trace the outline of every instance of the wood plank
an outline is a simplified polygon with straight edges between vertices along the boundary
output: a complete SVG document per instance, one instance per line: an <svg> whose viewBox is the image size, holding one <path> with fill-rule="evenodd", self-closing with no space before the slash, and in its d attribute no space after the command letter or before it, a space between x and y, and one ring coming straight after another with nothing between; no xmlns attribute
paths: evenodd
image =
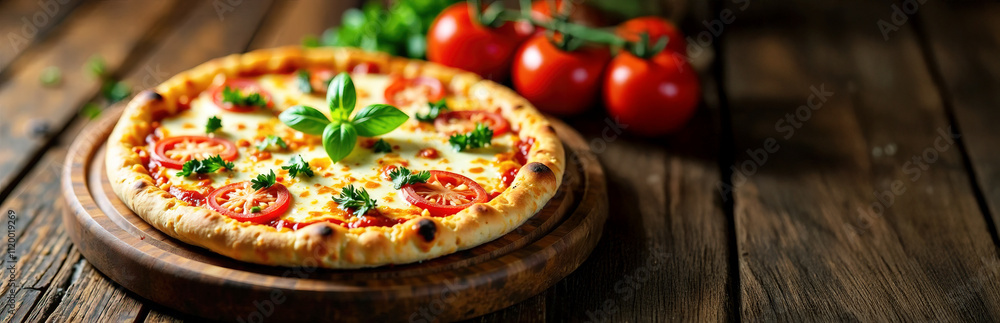
<svg viewBox="0 0 1000 323"><path fill-rule="evenodd" d="M0 79L8 73L11 65L17 57L36 42L46 38L51 31L55 29L69 14L75 10L82 0L11 0L0 3L0 35L4 46L0 46Z"/></svg>
<svg viewBox="0 0 1000 323"><path fill-rule="evenodd" d="M32 53L32 60L18 70L9 81L0 85L0 113L5 118L0 124L0 137L4 138L4 144L0 149L0 192L9 192L11 183L36 158L53 134L57 133L76 115L79 107L99 93L100 82L89 75L84 67L92 55L100 55L106 61L108 72L114 72L147 35L147 31L161 18L168 17L174 1L159 1L148 3L142 1L100 2L90 10L86 10L66 22L65 31L45 41L44 49ZM62 72L62 82L57 88L44 87L38 79L42 70L51 66L59 67ZM131 28L121 28L126 24Z"/></svg>
<svg viewBox="0 0 1000 323"><path fill-rule="evenodd" d="M334 1L312 0L281 1L281 10L276 14L271 14L251 43L250 48L255 49L294 45L299 45L304 36L310 35L319 37L328 27L339 25L341 16L346 9L359 5L359 1Z"/></svg>
<svg viewBox="0 0 1000 323"><path fill-rule="evenodd" d="M754 2L743 10L739 4L728 4L735 24L718 23L726 29L722 41L725 66L725 87L732 114L737 169L733 176L739 256L742 319L753 321L992 321L1000 319L1000 286L997 251L972 193L961 156L948 137L948 120L911 26L905 24L886 41L874 23L892 16L890 3L863 1L811 1L774 3ZM934 161L913 162L925 154Z"/></svg>
<svg viewBox="0 0 1000 323"><path fill-rule="evenodd" d="M1000 85L995 75L1000 75L1000 66L994 58L1000 50L1000 22L995 19L1000 12L1000 5L993 3L974 3L931 2L918 12L933 63L946 90L946 103L952 107L954 121L963 134L961 139L974 172L985 207L992 218L995 232L1000 230L1000 168L1000 150L996 149L1000 136L1000 129L994 123L1000 119L1000 95L997 91Z"/></svg>

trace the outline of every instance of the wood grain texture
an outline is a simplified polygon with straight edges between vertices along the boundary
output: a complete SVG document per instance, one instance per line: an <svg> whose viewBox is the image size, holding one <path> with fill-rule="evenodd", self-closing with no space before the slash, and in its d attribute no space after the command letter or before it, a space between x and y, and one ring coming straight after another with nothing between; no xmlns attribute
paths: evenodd
<svg viewBox="0 0 1000 323"><path fill-rule="evenodd" d="M812 1L775 3L754 2L743 12L737 4L728 6L736 18L723 37L725 80L735 135L736 167L747 169L734 174L737 231L743 319L754 321L891 321L990 321L1000 319L1000 280L996 279L1000 262L983 216L979 211L958 150L939 134L949 130L944 108L910 26L904 24L885 41L875 22L891 17L890 3L859 1ZM912 158L926 155L929 160L920 167ZM788 114L803 121L787 121ZM758 150L770 148L766 156Z"/></svg>
<svg viewBox="0 0 1000 323"><path fill-rule="evenodd" d="M308 35L319 37L327 28L339 25L342 13L347 9L359 5L360 1L349 0L339 1L311 0L280 1L277 10L271 13L253 40L249 49L259 49L301 44L301 40Z"/></svg>
<svg viewBox="0 0 1000 323"><path fill-rule="evenodd" d="M1000 138L1000 129L995 125L1000 118L1000 91L1000 82L995 75L1000 75L1000 62L993 58L1000 50L1000 22L993 18L1000 14L1000 6L995 3L976 3L935 2L927 4L919 13L932 66L938 70L941 84L945 92L946 104L950 105L954 120L963 135L962 141L967 154L987 211L992 217L995 230L1000 230L1000 166L1000 150L996 149Z"/></svg>
<svg viewBox="0 0 1000 323"><path fill-rule="evenodd" d="M9 72L12 64L18 56L38 41L45 38L56 27L61 25L62 20L75 10L82 0L56 0L50 1L16 0L0 2L0 45L0 78L5 77Z"/></svg>

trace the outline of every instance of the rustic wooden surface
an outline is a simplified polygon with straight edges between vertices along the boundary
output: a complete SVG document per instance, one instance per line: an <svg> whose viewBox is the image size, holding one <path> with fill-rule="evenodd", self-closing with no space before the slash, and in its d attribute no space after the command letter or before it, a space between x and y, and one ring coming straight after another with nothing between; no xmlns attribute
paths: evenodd
<svg viewBox="0 0 1000 323"><path fill-rule="evenodd" d="M904 1L691 1L683 13L663 13L681 19L682 29L697 43L688 54L702 73L705 104L691 125L676 135L647 139L615 133L600 110L566 120L590 140L592 149L604 165L609 183L610 219L594 254L575 272L542 294L474 321L674 321L801 320L1000 321L1000 263L997 236L1000 206L1000 126L1000 109L1000 62L1000 3L926 1L913 12L894 15L893 5L909 9ZM4 256L0 264L17 268L13 284L2 278L2 321L85 320L170 322L193 319L142 299L111 282L79 255L62 226L58 178L67 145L90 120L77 114L83 104L98 96L98 84L81 73L82 63L97 52L104 57L111 72L137 86L148 85L211 58L248 49L298 43L302 33L316 33L337 22L340 12L354 1L246 1L220 16L208 1L105 1L64 3L25 45L16 47L7 38L42 9L35 0L1 0L0 11L0 209L16 211L16 261ZM821 106L802 113L793 134L787 138L790 122L776 124L809 103L813 85L832 93ZM65 78L58 88L42 88L37 75L46 66L61 66ZM962 136L953 140L936 139L950 128ZM893 26L884 38L879 20ZM724 16L733 23L712 23Z"/></svg>

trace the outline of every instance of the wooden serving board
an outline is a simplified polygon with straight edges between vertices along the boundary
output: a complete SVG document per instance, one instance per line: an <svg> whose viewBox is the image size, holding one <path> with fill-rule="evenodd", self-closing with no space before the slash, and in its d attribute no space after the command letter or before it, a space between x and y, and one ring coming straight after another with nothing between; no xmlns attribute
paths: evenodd
<svg viewBox="0 0 1000 323"><path fill-rule="evenodd" d="M484 245L420 263L358 270L334 270L306 267L272 267L239 262L170 238L146 223L123 204L112 191L104 170L104 142L122 113L120 108L106 113L83 132L72 145L63 170L62 189L67 208L64 217L71 238L88 261L108 277L142 297L186 313L212 319L246 322L277 321L448 321L479 316L513 305L545 290L572 272L587 258L599 239L607 216L607 193L603 171L582 137L562 122L551 120L567 149L567 171L559 191L541 211L516 230Z"/></svg>

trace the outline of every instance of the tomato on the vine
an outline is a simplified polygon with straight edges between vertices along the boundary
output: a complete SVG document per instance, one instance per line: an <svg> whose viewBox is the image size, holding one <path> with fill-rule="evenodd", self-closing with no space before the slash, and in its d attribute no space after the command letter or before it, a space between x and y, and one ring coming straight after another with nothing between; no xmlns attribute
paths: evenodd
<svg viewBox="0 0 1000 323"><path fill-rule="evenodd" d="M228 217L238 220L261 224L269 222L278 218L289 208L291 199L289 191L284 185L276 183L267 188L259 190L253 189L249 182L239 182L227 185L212 192L206 198L206 202L209 207Z"/></svg>
<svg viewBox="0 0 1000 323"><path fill-rule="evenodd" d="M598 95L602 72L611 57L607 48L583 47L571 52L561 50L544 35L536 35L527 41L515 55L513 70L513 84L516 90L542 111L558 115L568 115L581 112L590 107Z"/></svg>
<svg viewBox="0 0 1000 323"><path fill-rule="evenodd" d="M173 169L182 169L184 163L193 159L205 159L217 155L227 161L232 161L236 159L238 152L236 146L227 140L203 136L178 136L165 138L156 142L153 150L152 159L156 161L165 167Z"/></svg>
<svg viewBox="0 0 1000 323"><path fill-rule="evenodd" d="M571 1L555 0L555 9L550 4L551 0L535 0L531 6L531 14L533 19L544 22L549 20L556 15L561 14L566 10L566 3L570 4L569 22L575 23L589 27L602 27L608 24L601 12L597 9L579 1Z"/></svg>
<svg viewBox="0 0 1000 323"><path fill-rule="evenodd" d="M684 55L686 54L687 45L683 35L679 29L671 22L662 18L651 16L641 17L631 19L623 23L616 28L616 33L626 40L634 42L640 40L640 34L644 32L649 34L649 43L656 43L660 37L665 36L669 39L667 45L666 50Z"/></svg>
<svg viewBox="0 0 1000 323"><path fill-rule="evenodd" d="M694 115L700 98L700 87L696 72L683 58L667 51L662 52L650 59L644 59L624 51L611 61L605 76L604 91L604 100L607 111L629 131L648 136L662 135L679 129Z"/></svg>
<svg viewBox="0 0 1000 323"><path fill-rule="evenodd" d="M437 63L470 71L492 80L501 81L507 78L512 57L518 46L524 39L524 35L517 32L513 23L507 22L497 28L482 25L472 16L470 8L466 2L460 2L453 5L442 11L432 24L427 35L427 56L429 60Z"/></svg>
<svg viewBox="0 0 1000 323"><path fill-rule="evenodd" d="M406 200L414 206L425 209L433 216L445 216L454 214L474 204L487 202L489 197L485 190L475 181L462 175L446 171L430 170L430 178L426 183L410 184L402 187L402 191Z"/></svg>

